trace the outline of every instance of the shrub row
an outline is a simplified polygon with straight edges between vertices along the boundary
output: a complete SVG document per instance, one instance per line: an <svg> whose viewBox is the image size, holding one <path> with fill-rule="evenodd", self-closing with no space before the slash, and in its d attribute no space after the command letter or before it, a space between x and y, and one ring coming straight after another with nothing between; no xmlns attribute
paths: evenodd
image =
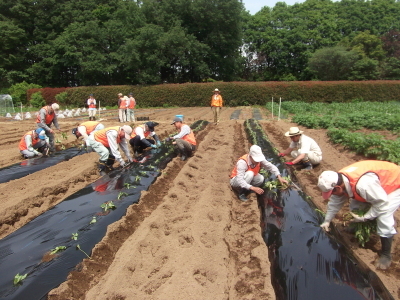
<svg viewBox="0 0 400 300"><path fill-rule="evenodd" d="M400 81L346 81L324 82L313 81L305 82L300 81L296 82L226 82L204 83L169 84L150 86L94 86L53 89L49 88L28 90L28 100L31 94L40 90L47 103L53 102L56 94L66 90L68 94L66 104L78 106L82 106L90 94L94 94L95 98L100 101L102 106L113 106L117 104L117 94L122 93L126 95L130 92L133 92L138 104L143 107L178 106L208 106L214 87L219 89L227 106L256 105L264 105L270 101L272 96L276 101L281 97L283 101L324 102L350 102L355 100L362 101L381 101L400 100Z"/></svg>

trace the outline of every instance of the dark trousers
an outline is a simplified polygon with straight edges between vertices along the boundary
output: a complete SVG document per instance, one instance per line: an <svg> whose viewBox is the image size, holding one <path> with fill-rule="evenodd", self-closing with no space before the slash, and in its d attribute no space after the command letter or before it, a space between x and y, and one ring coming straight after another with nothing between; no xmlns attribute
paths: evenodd
<svg viewBox="0 0 400 300"><path fill-rule="evenodd" d="M188 156L192 156L192 155L196 148L196 146L191 144L188 142L182 139L176 139L176 145L178 149L180 154L183 154Z"/></svg>
<svg viewBox="0 0 400 300"><path fill-rule="evenodd" d="M136 151L139 153L143 153L143 150L150 146L150 145L143 141L145 140L151 144L155 144L155 141L152 139L140 139L140 136L137 135L129 141L130 144L135 152Z"/></svg>

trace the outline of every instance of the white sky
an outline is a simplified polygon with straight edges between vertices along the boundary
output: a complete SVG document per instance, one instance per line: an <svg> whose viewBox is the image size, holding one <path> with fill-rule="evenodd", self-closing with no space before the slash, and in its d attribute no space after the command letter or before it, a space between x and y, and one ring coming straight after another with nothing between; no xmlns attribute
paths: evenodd
<svg viewBox="0 0 400 300"><path fill-rule="evenodd" d="M282 1L276 0L242 0L245 6L246 10L247 10L253 15L257 12L261 10L261 8L265 6L274 7L277 2L284 2L289 5L292 5L296 3L301 3L305 1L303 0L280 0Z"/></svg>

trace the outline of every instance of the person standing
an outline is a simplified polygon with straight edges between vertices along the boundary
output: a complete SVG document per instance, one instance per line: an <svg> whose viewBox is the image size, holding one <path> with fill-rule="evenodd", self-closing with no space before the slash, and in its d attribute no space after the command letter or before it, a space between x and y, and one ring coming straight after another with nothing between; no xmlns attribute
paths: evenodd
<svg viewBox="0 0 400 300"><path fill-rule="evenodd" d="M380 269L386 269L390 267L391 263L391 249L393 237L396 233L394 215L395 211L400 207L400 166L386 161L379 161L367 160L352 164L338 171L325 171L320 174L318 181L318 187L322 192L323 199L329 200L324 222L320 225L325 231L329 231L329 224L345 203L350 198L350 210L358 209L362 210L369 209L362 217L351 212L354 218L351 222L362 222L375 219L377 220L377 233L380 237L381 243L381 250L378 258L375 262L375 266Z"/></svg>
<svg viewBox="0 0 400 300"><path fill-rule="evenodd" d="M22 137L20 142L19 147L20 152L24 158L32 158L36 156L42 156L45 151L46 151L47 147L49 141L47 136L45 134L45 130L41 128L37 128L36 130L32 130L28 132Z"/></svg>
<svg viewBox="0 0 400 300"><path fill-rule="evenodd" d="M126 122L126 116L125 112L126 108L126 102L122 93L119 93L118 96L119 100L118 98L119 117L119 122L122 123Z"/></svg>
<svg viewBox="0 0 400 300"><path fill-rule="evenodd" d="M214 124L217 126L220 120L220 112L222 108L223 104L223 100L219 90L220 89L216 88L212 97L211 98L211 103L210 105L213 112L214 120Z"/></svg>
<svg viewBox="0 0 400 300"><path fill-rule="evenodd" d="M178 131L178 134L172 137L166 138L165 141L175 140L173 142L177 147L178 150L181 155L181 160L184 161L189 157L192 156L196 148L196 142L194 134L190 127L188 125L184 124L182 119L176 116L171 124L172 126L173 124Z"/></svg>
<svg viewBox="0 0 400 300"><path fill-rule="evenodd" d="M238 196L238 199L245 202L247 199L246 192L253 191L257 194L263 194L264 190L260 187L264 181L264 176L259 173L260 169L263 168L277 177L281 184L289 184L286 180L282 178L279 169L274 165L266 160L265 156L263 155L262 150L258 145L252 145L250 148L249 153L240 157L230 175L230 184Z"/></svg>
<svg viewBox="0 0 400 300"><path fill-rule="evenodd" d="M151 122L147 122L143 125L138 126L134 129L129 142L133 149L135 156L137 156L143 153L143 150L149 147L156 148L161 146L161 143L157 135L154 130L154 128L156 125L155 123L150 121ZM152 139L148 139L148 137L152 137Z"/></svg>
<svg viewBox="0 0 400 300"><path fill-rule="evenodd" d="M127 110L127 118L128 122L135 122L134 111L134 109L136 105L136 101L134 97L133 98L133 93L129 93L129 102Z"/></svg>
<svg viewBox="0 0 400 300"><path fill-rule="evenodd" d="M56 152L55 151L54 132L51 128L51 124L55 124L54 125L58 131L61 131L58 123L57 114L59 110L59 105L56 103L54 103L50 105L47 105L41 108L37 117L36 124L37 122L37 127L40 128L44 129L46 135L49 139L50 152L52 153Z"/></svg>
<svg viewBox="0 0 400 300"><path fill-rule="evenodd" d="M96 100L93 95L94 94L90 94L88 100L87 98L87 103L89 116L89 120L91 121L95 121L96 111Z"/></svg>
<svg viewBox="0 0 400 300"><path fill-rule="evenodd" d="M294 160L290 162L286 162L286 165L294 165L302 162L303 167L308 170L313 169L313 165L316 165L320 163L322 159L322 152L320 148L316 142L312 138L307 136L303 134L303 131L300 131L298 127L291 127L288 132L285 133L285 136L290 137L291 142L288 148L282 152L277 155L283 157L290 153Z"/></svg>
<svg viewBox="0 0 400 300"><path fill-rule="evenodd" d="M117 126L113 127L105 128L101 130L97 131L90 135L87 141L88 146L100 155L99 162L99 169L100 173L106 172L111 170L116 159L123 168L126 164L120 153L119 147L122 149L129 161L129 163L133 161L128 148L127 144L127 140L129 140L132 132L132 128L127 125L123 126Z"/></svg>

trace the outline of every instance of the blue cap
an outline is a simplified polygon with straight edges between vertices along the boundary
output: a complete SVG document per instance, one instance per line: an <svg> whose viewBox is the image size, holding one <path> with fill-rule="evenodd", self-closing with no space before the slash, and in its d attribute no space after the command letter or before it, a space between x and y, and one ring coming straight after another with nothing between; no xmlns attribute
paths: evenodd
<svg viewBox="0 0 400 300"><path fill-rule="evenodd" d="M45 140L46 138L45 130L42 128L37 128L35 131L38 136L39 139Z"/></svg>

